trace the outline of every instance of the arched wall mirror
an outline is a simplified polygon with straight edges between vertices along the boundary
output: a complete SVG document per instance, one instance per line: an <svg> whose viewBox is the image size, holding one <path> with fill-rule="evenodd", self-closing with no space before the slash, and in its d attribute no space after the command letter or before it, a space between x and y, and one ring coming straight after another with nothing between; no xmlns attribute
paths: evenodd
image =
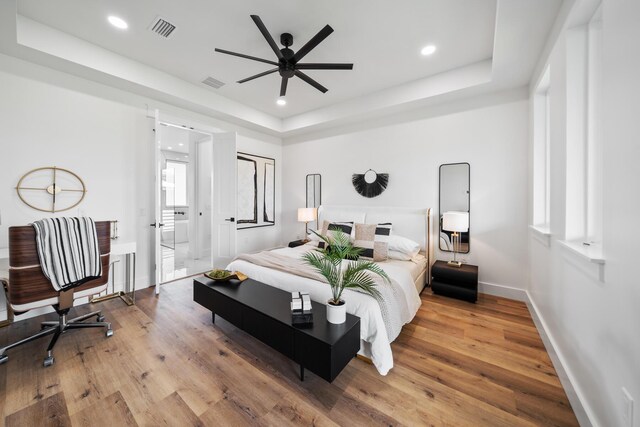
<svg viewBox="0 0 640 427"><path fill-rule="evenodd" d="M453 163L451 164L441 164L439 171L439 247L441 251L453 252L455 243L457 253L468 253L470 249L470 163Z"/></svg>
<svg viewBox="0 0 640 427"><path fill-rule="evenodd" d="M306 207L310 207L317 208L321 205L321 174L308 174L306 177ZM316 229L318 228L318 224L316 220Z"/></svg>

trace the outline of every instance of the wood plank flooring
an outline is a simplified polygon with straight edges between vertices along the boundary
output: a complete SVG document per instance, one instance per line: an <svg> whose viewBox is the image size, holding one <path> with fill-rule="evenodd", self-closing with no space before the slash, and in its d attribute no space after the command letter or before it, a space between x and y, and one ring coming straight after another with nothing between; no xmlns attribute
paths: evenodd
<svg viewBox="0 0 640 427"><path fill-rule="evenodd" d="M422 292L423 305L412 323L405 326L399 338L392 345L396 365L387 376L380 376L372 365L355 358L331 385L308 371L304 382L299 382L297 365L221 319L212 325L210 312L193 302L191 278L165 285L158 299L150 288L138 292L135 306L127 307L119 299L97 304L112 324L116 334L107 340L101 330L75 330L64 334L53 351L57 362L50 368L41 367L47 341L40 340L10 351L8 364L0 366L0 423L9 426L147 426L332 425L529 426L535 425L574 426L578 424L527 309L524 303L483 295L475 305ZM36 331L43 316L0 329L0 346ZM76 308L74 316L97 308L89 305Z"/></svg>

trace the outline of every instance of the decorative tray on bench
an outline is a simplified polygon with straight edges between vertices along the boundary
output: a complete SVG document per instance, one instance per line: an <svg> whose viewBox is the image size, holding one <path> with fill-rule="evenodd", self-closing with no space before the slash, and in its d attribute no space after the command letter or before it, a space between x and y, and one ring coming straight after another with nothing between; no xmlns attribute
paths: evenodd
<svg viewBox="0 0 640 427"><path fill-rule="evenodd" d="M249 277L240 272L236 271L237 272L232 272L228 270L219 269L215 269L205 273L205 276L215 281L220 282L225 282L234 279L241 281L245 280Z"/></svg>

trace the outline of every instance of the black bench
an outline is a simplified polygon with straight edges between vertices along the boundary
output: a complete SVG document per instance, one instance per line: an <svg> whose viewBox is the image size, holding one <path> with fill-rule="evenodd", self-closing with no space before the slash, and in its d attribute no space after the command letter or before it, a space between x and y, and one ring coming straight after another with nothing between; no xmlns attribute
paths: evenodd
<svg viewBox="0 0 640 427"><path fill-rule="evenodd" d="M360 349L360 317L348 314L345 323L338 325L329 323L326 319L326 307L322 304L312 301L314 322L312 326L303 329L292 326L290 305L291 293L276 288L251 279L244 281L216 282L205 277L195 278L193 287L194 301L212 311L212 319L215 324L215 315L219 316L300 364L300 377L303 381L305 368L331 383Z"/></svg>

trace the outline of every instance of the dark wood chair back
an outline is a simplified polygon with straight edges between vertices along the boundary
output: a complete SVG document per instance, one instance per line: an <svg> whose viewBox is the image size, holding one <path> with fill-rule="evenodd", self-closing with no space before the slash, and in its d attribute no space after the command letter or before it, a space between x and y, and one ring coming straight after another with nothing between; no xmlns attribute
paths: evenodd
<svg viewBox="0 0 640 427"><path fill-rule="evenodd" d="M9 228L9 303L20 305L57 297L59 292L54 289L50 282L44 275L41 268L36 246L36 234L33 226L15 226ZM102 286L108 282L109 274L109 257L111 244L110 233L110 221L105 221L96 222L96 228L102 264L102 274L100 278L92 280L74 288L74 293Z"/></svg>

